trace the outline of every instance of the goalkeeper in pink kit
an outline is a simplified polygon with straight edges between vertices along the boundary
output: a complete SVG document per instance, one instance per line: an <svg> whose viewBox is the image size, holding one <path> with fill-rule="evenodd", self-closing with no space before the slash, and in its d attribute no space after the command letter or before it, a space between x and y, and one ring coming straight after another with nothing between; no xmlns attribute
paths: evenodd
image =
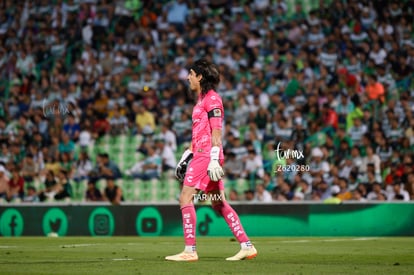
<svg viewBox="0 0 414 275"><path fill-rule="evenodd" d="M235 255L225 260L233 261L251 259L257 257L257 252L244 230L238 215L225 199L223 182L222 178L224 174L221 166L224 160L222 145L222 125L224 114L222 99L215 90L220 80L220 76L217 66L204 59L195 62L189 71L188 79L191 91L196 93L198 98L197 102L193 109L192 118L192 140L190 148L185 151L176 169L176 177L183 182L183 188L180 197L180 206L182 215L185 245L184 252L164 258L171 261L198 261L198 256L196 249L196 214L193 202L194 195L201 190L217 200L211 201L213 207L225 220L241 246L241 250Z"/></svg>

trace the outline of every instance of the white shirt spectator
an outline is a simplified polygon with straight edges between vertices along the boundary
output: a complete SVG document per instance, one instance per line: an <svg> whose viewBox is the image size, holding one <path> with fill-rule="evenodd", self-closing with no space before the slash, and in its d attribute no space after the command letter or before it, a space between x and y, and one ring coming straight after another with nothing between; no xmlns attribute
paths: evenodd
<svg viewBox="0 0 414 275"><path fill-rule="evenodd" d="M369 58L373 60L376 65L379 65L384 64L385 58L386 60L387 55L386 51L384 49L380 49L377 51L371 51L369 54Z"/></svg>
<svg viewBox="0 0 414 275"><path fill-rule="evenodd" d="M409 195L408 191L404 190L401 184L398 184L398 186L394 185L393 187L393 191L392 192L388 194L388 200L390 201L394 201L398 200L403 201L410 201L410 193Z"/></svg>
<svg viewBox="0 0 414 275"><path fill-rule="evenodd" d="M319 59L323 65L330 68L335 67L337 61L338 55L335 53L331 53L321 52L320 56L319 54Z"/></svg>
<svg viewBox="0 0 414 275"><path fill-rule="evenodd" d="M165 141L166 145L167 145L171 148L173 152L176 152L177 150L177 143L176 136L173 131L172 131L168 129L158 135Z"/></svg>
<svg viewBox="0 0 414 275"><path fill-rule="evenodd" d="M263 202L272 202L272 197L269 191L266 190L262 184L259 184L256 189L255 195L254 197L254 201Z"/></svg>
<svg viewBox="0 0 414 275"><path fill-rule="evenodd" d="M164 144L163 149L159 154L161 157L164 165L165 165L173 169L175 169L177 162L174 152L171 147L166 144Z"/></svg>
<svg viewBox="0 0 414 275"><path fill-rule="evenodd" d="M92 141L92 137L91 133L87 130L82 130L79 135L79 145L82 147L87 147L91 145Z"/></svg>
<svg viewBox="0 0 414 275"><path fill-rule="evenodd" d="M82 37L85 44L91 45L92 43L93 32L92 25L92 19L88 19L88 24L84 27L82 29Z"/></svg>
<svg viewBox="0 0 414 275"><path fill-rule="evenodd" d="M358 126L354 125L349 129L348 134L349 134L351 139L354 143L354 144L359 145L361 141L363 136L367 131L367 127L366 125L362 125Z"/></svg>
<svg viewBox="0 0 414 275"><path fill-rule="evenodd" d="M26 75L30 73L35 68L35 64L33 56L29 54L21 54L18 58L17 60L16 67L22 74Z"/></svg>
<svg viewBox="0 0 414 275"><path fill-rule="evenodd" d="M362 162L360 167L360 171L363 172L367 171L367 168L368 164L374 164L375 174L379 174L381 170L380 171L381 160L378 155L374 154L371 156L366 156L362 158Z"/></svg>
<svg viewBox="0 0 414 275"><path fill-rule="evenodd" d="M249 177L250 172L251 173L253 173L258 176L258 177L263 178L264 174L263 163L261 156L250 153L248 158L246 159L245 164L245 170L244 168L246 175L244 176Z"/></svg>

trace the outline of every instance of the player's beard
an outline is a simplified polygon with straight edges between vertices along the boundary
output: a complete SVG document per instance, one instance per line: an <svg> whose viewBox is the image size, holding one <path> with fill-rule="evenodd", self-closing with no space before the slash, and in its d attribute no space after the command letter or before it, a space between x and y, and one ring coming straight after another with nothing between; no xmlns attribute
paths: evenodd
<svg viewBox="0 0 414 275"><path fill-rule="evenodd" d="M187 94L188 98L194 101L195 103L197 98L196 95L197 93L195 88L192 88L190 82L188 82L189 86L188 84Z"/></svg>

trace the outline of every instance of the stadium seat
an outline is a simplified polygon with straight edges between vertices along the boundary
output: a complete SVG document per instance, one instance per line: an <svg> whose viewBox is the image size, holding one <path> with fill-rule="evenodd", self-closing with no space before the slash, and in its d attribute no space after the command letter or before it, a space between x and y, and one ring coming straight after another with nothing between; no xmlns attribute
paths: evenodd
<svg viewBox="0 0 414 275"><path fill-rule="evenodd" d="M246 180L242 178L238 179L236 181L237 184L236 187L237 192L240 194L244 193L244 191L249 189L249 182Z"/></svg>
<svg viewBox="0 0 414 275"><path fill-rule="evenodd" d="M136 180L135 180L132 178L128 177L124 177L121 182L119 186L121 186L124 195L124 199L127 201L134 201L135 199L135 190Z"/></svg>
<svg viewBox="0 0 414 275"><path fill-rule="evenodd" d="M139 180L136 188L139 190L139 195L138 200L142 202L146 202L150 200L150 183L149 181Z"/></svg>
<svg viewBox="0 0 414 275"><path fill-rule="evenodd" d="M72 200L75 201L82 201L84 197L86 190L87 184L86 180L84 180L77 182L73 180L74 181L71 181L73 195L72 196Z"/></svg>

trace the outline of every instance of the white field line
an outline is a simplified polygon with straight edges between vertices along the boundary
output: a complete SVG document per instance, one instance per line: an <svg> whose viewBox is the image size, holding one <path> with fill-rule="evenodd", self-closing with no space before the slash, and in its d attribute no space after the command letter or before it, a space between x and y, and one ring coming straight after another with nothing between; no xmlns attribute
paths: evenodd
<svg viewBox="0 0 414 275"><path fill-rule="evenodd" d="M380 238L372 237L366 237L364 238L351 238L337 239L333 239L309 240L310 239L302 240L296 240L288 241L290 240L284 241L280 241L280 243L298 243L317 242L333 242L352 241L367 241L379 239Z"/></svg>
<svg viewBox="0 0 414 275"><path fill-rule="evenodd" d="M129 258L116 258L111 260L116 261L130 261L134 259Z"/></svg>
<svg viewBox="0 0 414 275"><path fill-rule="evenodd" d="M18 246L0 246L0 249L6 249L11 248L15 248Z"/></svg>

